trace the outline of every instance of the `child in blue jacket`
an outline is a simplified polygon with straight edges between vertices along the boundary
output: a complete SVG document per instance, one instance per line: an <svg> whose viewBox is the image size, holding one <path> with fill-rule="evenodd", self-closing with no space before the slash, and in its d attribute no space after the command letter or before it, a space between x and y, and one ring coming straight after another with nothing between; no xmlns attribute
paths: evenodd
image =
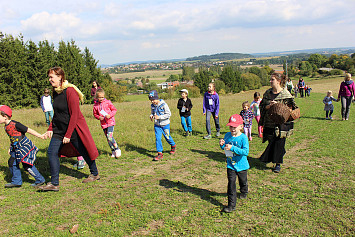
<svg viewBox="0 0 355 237"><path fill-rule="evenodd" d="M228 187L227 191L228 199L228 205L222 209L223 212L230 213L236 209L236 199L237 195L236 190L236 177L238 177L239 184L240 188L240 199L246 199L248 191L247 170L250 168L247 157L249 153L249 145L247 136L240 131L243 129L243 120L241 116L237 114L235 114L230 117L228 125L231 131L225 134L224 139L221 139L219 143L222 150L224 150L227 158L227 167Z"/></svg>

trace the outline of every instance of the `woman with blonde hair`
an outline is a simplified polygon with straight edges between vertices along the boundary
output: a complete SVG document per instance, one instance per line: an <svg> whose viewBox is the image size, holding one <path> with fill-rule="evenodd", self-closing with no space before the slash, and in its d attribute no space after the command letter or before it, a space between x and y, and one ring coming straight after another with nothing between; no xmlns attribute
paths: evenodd
<svg viewBox="0 0 355 237"><path fill-rule="evenodd" d="M79 108L80 101L83 102L84 97L80 90L74 85L69 83L65 77L64 70L59 67L53 67L48 70L49 81L53 88L53 100L54 116L49 128L46 133L46 137L51 139L48 149L48 157L51 175L51 181L45 186L41 186L40 189L44 191L59 191L59 174L60 164L59 157L61 154L69 157L74 156L69 154L75 154L79 153L85 160L89 167L91 173L88 178L84 179L83 183L91 182L100 179L95 160L99 154L84 117Z"/></svg>

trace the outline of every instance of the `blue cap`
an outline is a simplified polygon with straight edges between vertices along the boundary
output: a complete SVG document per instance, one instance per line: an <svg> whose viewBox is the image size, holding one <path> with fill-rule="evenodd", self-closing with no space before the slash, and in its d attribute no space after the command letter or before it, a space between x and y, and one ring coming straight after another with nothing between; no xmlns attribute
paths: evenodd
<svg viewBox="0 0 355 237"><path fill-rule="evenodd" d="M155 100L159 99L158 94L159 93L155 90L151 90L153 91L150 91L148 96L150 100Z"/></svg>

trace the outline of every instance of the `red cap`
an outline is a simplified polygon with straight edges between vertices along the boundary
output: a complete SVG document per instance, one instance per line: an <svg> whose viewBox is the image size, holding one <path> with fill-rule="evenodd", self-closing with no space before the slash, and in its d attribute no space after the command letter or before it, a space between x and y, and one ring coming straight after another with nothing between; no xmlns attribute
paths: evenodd
<svg viewBox="0 0 355 237"><path fill-rule="evenodd" d="M0 111L2 111L7 115L10 117L12 117L12 112L11 108L5 105L0 105Z"/></svg>
<svg viewBox="0 0 355 237"><path fill-rule="evenodd" d="M241 116L239 114L235 114L231 116L229 120L229 124L228 122L227 126L237 127L242 124L243 124L243 120Z"/></svg>

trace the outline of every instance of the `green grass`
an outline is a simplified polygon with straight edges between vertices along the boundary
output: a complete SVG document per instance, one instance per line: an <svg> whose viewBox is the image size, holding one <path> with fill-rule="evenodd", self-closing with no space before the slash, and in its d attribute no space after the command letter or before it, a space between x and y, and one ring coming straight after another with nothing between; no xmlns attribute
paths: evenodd
<svg viewBox="0 0 355 237"><path fill-rule="evenodd" d="M9 181L10 176L7 165L8 138L3 130L0 140L1 144L0 200L0 236L71 236L68 229L79 223L78 236L169 236L173 235L186 236L283 236L287 235L304 236L352 236L354 231L354 151L355 107L351 108L349 121L340 121L340 102L335 104L334 121L324 120L325 115L322 102L325 93L312 93L310 98L297 98L296 103L300 106L302 117L295 125L295 134L287 140L286 147L287 151L281 173L277 174L272 173L270 164L265 165L256 160L266 147L256 135L257 127L253 126L254 138L250 145L249 161L252 168L248 171L249 189L248 200L238 201L236 212L229 214L220 213L221 208L227 203L226 190L227 181L224 155L218 145L218 139L202 140L205 133L205 124L202 112L202 98L192 100L194 106L192 113L194 136L186 138L182 136L182 131L176 105L178 100L167 100L173 115L171 119L172 136L177 144L177 153L171 157L168 153L170 147L164 142L164 160L157 162L150 161L156 153L153 126L149 119L150 102L147 100L115 104L118 110L117 119L114 135L122 150L122 158L114 159L110 157L110 151L98 121L93 118L91 105L81 106L100 154L97 162L101 178L97 183L81 184L82 179L89 174L88 167L80 171L72 169L76 158L61 158L60 189L59 193L44 193L38 192L29 186L33 178L23 173L24 185L17 189L3 189L4 184ZM226 124L230 115L241 112L241 102L252 99L253 91L236 95L221 96L221 107L220 118L223 134L228 131ZM40 109L14 110L13 118L40 132L45 132L44 116ZM40 149L36 166L49 182L50 176L46 152L50 140L40 140L29 135Z"/></svg>

